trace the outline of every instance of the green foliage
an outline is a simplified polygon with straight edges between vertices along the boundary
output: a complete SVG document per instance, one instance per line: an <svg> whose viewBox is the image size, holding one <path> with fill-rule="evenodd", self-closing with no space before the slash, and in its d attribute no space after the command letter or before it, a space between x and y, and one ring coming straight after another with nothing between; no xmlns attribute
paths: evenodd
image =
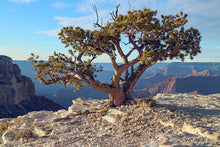
<svg viewBox="0 0 220 147"><path fill-rule="evenodd" d="M32 54L29 59L32 63L37 74L35 78L47 85L56 83L61 84L63 83L66 86L75 86L77 90L82 88L84 83L105 92L111 90L106 90L107 88L95 80L96 74L94 73L102 71L102 67L97 67L91 64L97 57L103 54L107 54L111 59L115 72L113 80L118 80L111 83L114 84L108 87L119 88L119 81L121 74L136 63L141 63L133 70L131 75L125 74L125 80L127 80L126 84L134 85L137 80L134 78L139 78L141 73L148 68L156 63L156 62L174 58L184 60L186 56L190 56L191 59L199 53L201 52L199 46L201 38L199 31L193 28L186 29L184 26L188 22L187 15L182 12L175 15L161 15L160 19L156 17L157 11L144 8L143 10L138 10L128 11L127 15L120 15L114 14L113 21L108 23L104 26L99 25L97 21L95 25L97 30L85 30L79 27L68 26L62 28L59 34L59 38L66 48L70 47L68 56L61 53L56 53L48 58L48 61L38 60L39 57ZM132 46L126 55L121 47L122 37L123 36L127 38L128 42L124 43ZM129 61L128 59L135 49L138 53L137 58ZM117 65L116 60L120 56L124 61L122 66ZM124 86L130 88L132 87L126 86Z"/></svg>

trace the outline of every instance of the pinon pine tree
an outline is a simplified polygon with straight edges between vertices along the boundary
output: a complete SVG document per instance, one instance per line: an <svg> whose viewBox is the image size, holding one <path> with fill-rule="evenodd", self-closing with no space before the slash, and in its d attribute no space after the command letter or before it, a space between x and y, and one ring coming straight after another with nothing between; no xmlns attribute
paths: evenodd
<svg viewBox="0 0 220 147"><path fill-rule="evenodd" d="M187 55L192 59L200 52L200 41L201 37L199 31L193 28L185 29L184 26L188 22L187 15L181 12L175 15L161 15L161 19L156 17L157 12L149 9L136 10L130 11L125 15L118 14L118 5L115 11L111 13L112 21L107 23L104 26L99 24L98 20L99 20L96 7L94 7L97 15L96 29L92 30L86 30L80 27L72 27L74 26L63 27L58 35L65 47L72 47L68 50L69 56L62 53L56 53L48 58L48 61L38 60L38 56L31 54L30 61L31 61L36 72L36 78L46 85L58 83L67 86L74 86L76 90L82 89L85 84L95 89L108 93L110 99L109 101L111 106L118 106L123 104L127 101L133 99L133 87L144 71L159 61L164 61L168 59L179 59L183 61ZM109 57L114 69L114 73L111 80L111 83L101 83L96 78L97 72L102 72L102 67L98 67L92 63L94 60L105 53ZM119 64L115 60L119 58L124 62Z"/></svg>

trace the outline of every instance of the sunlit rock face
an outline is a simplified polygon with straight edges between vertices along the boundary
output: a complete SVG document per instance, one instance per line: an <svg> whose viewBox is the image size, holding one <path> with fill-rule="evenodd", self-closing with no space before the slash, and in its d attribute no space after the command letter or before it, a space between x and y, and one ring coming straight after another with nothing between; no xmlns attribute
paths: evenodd
<svg viewBox="0 0 220 147"><path fill-rule="evenodd" d="M21 75L21 72L18 66L18 65L12 63L12 59L10 57L4 56L0 56L0 105L10 105L19 103L21 100L28 99L33 96L34 96L35 92L34 84L33 83L30 78L26 77Z"/></svg>

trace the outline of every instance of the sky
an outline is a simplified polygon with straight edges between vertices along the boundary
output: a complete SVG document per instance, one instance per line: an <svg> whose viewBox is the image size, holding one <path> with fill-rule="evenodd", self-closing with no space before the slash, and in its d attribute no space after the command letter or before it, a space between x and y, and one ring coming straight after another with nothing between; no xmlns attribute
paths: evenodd
<svg viewBox="0 0 220 147"><path fill-rule="evenodd" d="M220 62L220 0L128 0L104 0L0 0L0 55L6 55L10 57L14 60L27 60L31 53L39 54L41 59L47 60L48 56L53 54L54 51L58 52L67 53L67 50L58 38L59 31L65 26L79 26L85 29L93 29L93 25L96 20L96 15L91 4L96 4L99 14L103 22L107 22L110 18L109 12L113 11L116 5L120 4L119 13L126 14L129 9L139 9L148 8L153 10L157 10L159 18L161 14L168 15L174 15L181 11L188 14L188 19L189 21L186 27L193 27L199 29L202 37L202 40L200 45L202 53L198 55L194 58L193 62ZM109 62L105 56L97 59L96 62ZM192 60L186 59L186 63Z"/></svg>

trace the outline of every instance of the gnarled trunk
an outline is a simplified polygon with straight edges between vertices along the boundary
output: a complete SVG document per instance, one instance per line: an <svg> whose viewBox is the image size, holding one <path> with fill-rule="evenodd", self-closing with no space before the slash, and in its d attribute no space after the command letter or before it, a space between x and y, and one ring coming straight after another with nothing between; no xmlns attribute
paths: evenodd
<svg viewBox="0 0 220 147"><path fill-rule="evenodd" d="M121 89L115 89L110 93L109 94L110 102L110 106L119 106L123 104L126 104L124 103L133 99L133 92L131 91L126 91L126 92Z"/></svg>
<svg viewBox="0 0 220 147"><path fill-rule="evenodd" d="M133 94L134 96L134 92L131 90L127 90L125 93L126 101L129 101L134 99Z"/></svg>
<svg viewBox="0 0 220 147"><path fill-rule="evenodd" d="M110 106L118 106L124 104L126 99L125 96L125 94L123 90L121 89L115 89L111 91L112 92L108 94L110 99L109 102L110 100Z"/></svg>

